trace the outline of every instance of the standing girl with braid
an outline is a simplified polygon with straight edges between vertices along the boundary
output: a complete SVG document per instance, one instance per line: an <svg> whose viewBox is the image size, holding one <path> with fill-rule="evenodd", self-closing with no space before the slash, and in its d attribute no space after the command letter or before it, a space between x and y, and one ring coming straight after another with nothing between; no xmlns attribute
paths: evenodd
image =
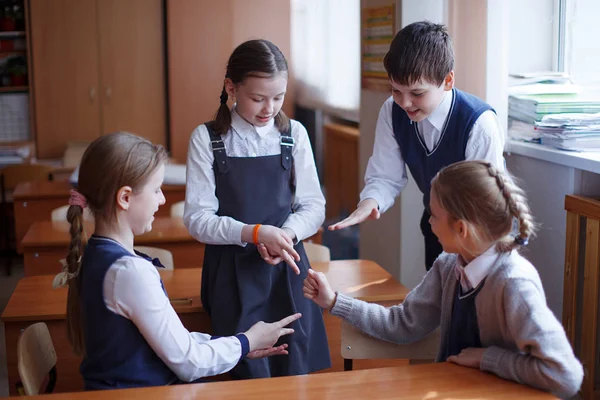
<svg viewBox="0 0 600 400"><path fill-rule="evenodd" d="M279 49L268 40L253 40L240 44L229 57L219 108L214 121L198 126L192 134L188 154L184 222L192 236L206 244L204 257L201 295L203 306L210 316L213 332L217 335L231 335L246 329L259 320L273 321L298 311L304 316L292 325L296 334L285 338L290 355L259 360L243 360L232 372L233 378L254 378L304 374L330 367L331 363L321 309L303 297L303 281L310 267L301 241L315 233L324 221L324 202L306 129L298 121L289 120L281 109L286 91L288 72L287 62ZM226 103L230 96L235 102L231 110Z"/></svg>
<svg viewBox="0 0 600 400"><path fill-rule="evenodd" d="M305 282L305 296L372 336L382 340L404 344L418 341L440 326L441 339L437 362L447 361L493 373L501 377L549 391L561 397L571 396L579 390L583 376L582 366L575 357L561 325L547 306L541 282L535 267L519 254L518 248L527 244L534 233L535 227L524 193L512 180L489 163L481 161L462 161L441 170L431 182L431 225L444 250L420 284L409 293L402 304L389 308L367 303L333 292L323 274L311 272ZM519 230L515 237L511 233L514 219L518 220Z"/></svg>
<svg viewBox="0 0 600 400"><path fill-rule="evenodd" d="M55 287L68 283L67 318L68 337L75 352L83 357L80 369L87 389L109 389L164 385L191 381L230 370L241 359L287 354L286 345L272 347L279 338L294 331L283 327L299 318L297 314L271 324L259 323L245 332L241 330L230 336L216 338L197 332L190 333L183 325L170 303L156 267L150 258L133 250L134 236L151 230L154 213L166 202L161 190L167 154L161 146L157 146L142 138L126 133L116 133L99 137L86 149L81 162L77 190L72 190L67 217L70 224L71 241L66 263L66 269L55 278ZM88 206L95 219L94 232L84 245L83 212Z"/></svg>

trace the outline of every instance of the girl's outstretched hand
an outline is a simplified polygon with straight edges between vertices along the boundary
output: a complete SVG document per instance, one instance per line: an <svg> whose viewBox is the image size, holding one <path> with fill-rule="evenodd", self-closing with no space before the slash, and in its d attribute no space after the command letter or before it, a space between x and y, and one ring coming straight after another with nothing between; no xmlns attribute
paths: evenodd
<svg viewBox="0 0 600 400"><path fill-rule="evenodd" d="M336 298L336 294L330 286L325 276L322 272L317 272L309 268L307 277L304 281L304 288L303 286L304 297L314 301L316 304L325 309L330 310L335 303Z"/></svg>
<svg viewBox="0 0 600 400"><path fill-rule="evenodd" d="M258 358L267 356L287 354L287 344L275 347L273 346L281 336L294 333L294 329L285 327L303 316L299 312L272 323L267 323L260 321L253 325L248 331L244 332L249 342L250 351L247 356L250 358Z"/></svg>

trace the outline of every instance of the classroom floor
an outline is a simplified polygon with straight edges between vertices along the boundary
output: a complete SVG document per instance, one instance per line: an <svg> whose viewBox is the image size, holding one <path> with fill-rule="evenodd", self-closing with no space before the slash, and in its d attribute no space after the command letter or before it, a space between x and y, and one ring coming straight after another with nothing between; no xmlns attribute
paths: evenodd
<svg viewBox="0 0 600 400"><path fill-rule="evenodd" d="M19 279L20 279L24 276L24 272L22 259L15 259L13 263L11 275L7 277L4 267L4 260L0 260L0 314L2 313L10 298ZM0 322L0 397L7 397L9 392L8 385L6 363L6 354L4 332L4 324Z"/></svg>

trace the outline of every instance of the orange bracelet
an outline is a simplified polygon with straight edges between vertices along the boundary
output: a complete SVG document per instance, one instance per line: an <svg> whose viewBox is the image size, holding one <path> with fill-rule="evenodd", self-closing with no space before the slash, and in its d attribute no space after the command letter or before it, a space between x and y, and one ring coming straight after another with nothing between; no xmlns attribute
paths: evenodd
<svg viewBox="0 0 600 400"><path fill-rule="evenodd" d="M258 245L258 233L259 229L261 226L261 224L256 224L253 229L253 240L255 245Z"/></svg>

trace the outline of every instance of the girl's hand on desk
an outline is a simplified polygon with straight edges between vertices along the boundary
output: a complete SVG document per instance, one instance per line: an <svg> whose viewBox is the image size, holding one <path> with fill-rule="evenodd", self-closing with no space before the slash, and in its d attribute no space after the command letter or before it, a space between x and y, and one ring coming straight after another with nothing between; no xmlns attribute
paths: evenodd
<svg viewBox="0 0 600 400"><path fill-rule="evenodd" d="M245 334L248 339L251 352L247 355L252 358L256 358L263 356L282 354L287 354L287 345L283 346L271 347L278 341L281 336L294 333L293 328L286 328L286 326L300 318L302 316L299 312L276 322L271 323L267 323L260 321L253 325Z"/></svg>
<svg viewBox="0 0 600 400"><path fill-rule="evenodd" d="M304 288L303 286L304 297L314 301L318 305L323 308L329 310L334 306L336 298L336 294L331 288L324 274L320 272L317 272L309 268L307 277L304 281Z"/></svg>
<svg viewBox="0 0 600 400"><path fill-rule="evenodd" d="M466 348L461 351L458 355L448 357L446 361L458 364L464 366L479 369L481 364L482 359L486 348Z"/></svg>

